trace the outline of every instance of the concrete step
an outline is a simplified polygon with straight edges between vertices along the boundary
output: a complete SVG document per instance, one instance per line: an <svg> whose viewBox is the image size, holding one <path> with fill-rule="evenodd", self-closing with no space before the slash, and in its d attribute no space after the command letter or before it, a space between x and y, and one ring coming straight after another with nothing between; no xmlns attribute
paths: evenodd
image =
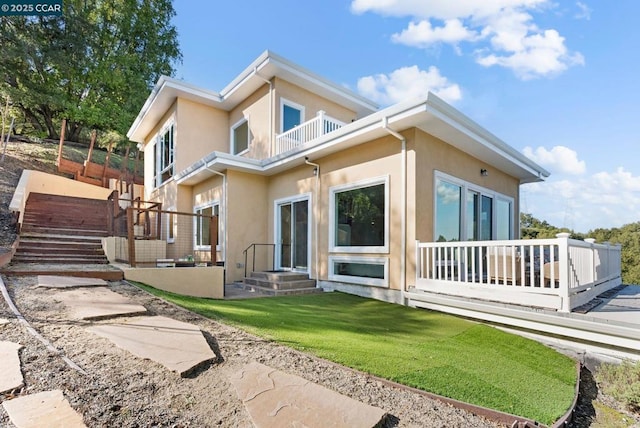
<svg viewBox="0 0 640 428"><path fill-rule="evenodd" d="M270 281L279 282L305 280L309 280L309 275L303 273L287 271L262 271L258 272L251 272L250 277L252 278Z"/></svg>
<svg viewBox="0 0 640 428"><path fill-rule="evenodd" d="M271 288L263 287L256 285L249 284L242 282L237 282L233 285L248 292L254 293L257 295L261 295L265 297L270 296L297 295L315 294L319 294L325 291L321 288L316 287L306 288L284 289L279 289L281 290Z"/></svg>
<svg viewBox="0 0 640 428"><path fill-rule="evenodd" d="M255 278L245 278L244 281L247 284L252 285L256 285L261 287L266 288L277 290L286 290L297 289L312 288L316 286L316 281L311 279L292 280L280 281L273 281Z"/></svg>

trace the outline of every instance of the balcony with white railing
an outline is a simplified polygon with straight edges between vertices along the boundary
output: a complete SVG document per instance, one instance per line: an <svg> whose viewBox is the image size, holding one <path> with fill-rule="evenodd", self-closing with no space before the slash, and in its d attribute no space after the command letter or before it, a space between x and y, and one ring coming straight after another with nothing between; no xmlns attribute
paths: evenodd
<svg viewBox="0 0 640 428"><path fill-rule="evenodd" d="M559 234L556 239L417 243L416 260L416 289L420 290L478 299L545 308L567 313L588 302L602 293L621 284L621 249L620 245L597 244L591 240L584 241L569 239L568 234Z"/></svg>
<svg viewBox="0 0 640 428"><path fill-rule="evenodd" d="M295 127L294 128L276 136L276 155L289 151L308 143L324 135L334 131L346 124L329 116L323 111L319 111L316 117Z"/></svg>

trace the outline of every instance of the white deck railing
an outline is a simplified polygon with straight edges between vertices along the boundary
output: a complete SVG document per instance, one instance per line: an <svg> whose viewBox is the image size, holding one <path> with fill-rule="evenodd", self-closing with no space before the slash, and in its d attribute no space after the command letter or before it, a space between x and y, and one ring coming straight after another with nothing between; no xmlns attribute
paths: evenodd
<svg viewBox="0 0 640 428"><path fill-rule="evenodd" d="M292 129L276 136L276 155L283 153L296 148L330 132L335 131L346 124L327 115L324 111L319 111L316 117L299 125Z"/></svg>
<svg viewBox="0 0 640 428"><path fill-rule="evenodd" d="M590 240L584 241L569 239L567 234L559 234L557 239L526 240L417 243L416 266L416 288L421 290L508 303L536 306L567 312L589 301L598 295L621 284L621 249L620 245L597 244Z"/></svg>

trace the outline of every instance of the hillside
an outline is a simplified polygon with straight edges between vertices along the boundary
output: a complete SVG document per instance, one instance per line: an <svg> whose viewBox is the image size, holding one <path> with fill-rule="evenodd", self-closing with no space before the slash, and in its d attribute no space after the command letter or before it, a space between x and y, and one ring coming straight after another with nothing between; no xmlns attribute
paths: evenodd
<svg viewBox="0 0 640 428"><path fill-rule="evenodd" d="M58 143L51 140L45 140L41 142L32 142L28 140L14 139L7 144L6 151L4 144L0 144L0 253L7 251L16 238L16 228L13 214L8 209L16 186L24 169L31 169L64 176L66 174L58 174L55 163L58 152ZM63 154L63 158L82 163L87 157L88 147L65 142ZM98 163L104 163L107 151L94 149L92 160ZM110 158L110 165L116 168L120 167L122 159L119 154L112 154Z"/></svg>

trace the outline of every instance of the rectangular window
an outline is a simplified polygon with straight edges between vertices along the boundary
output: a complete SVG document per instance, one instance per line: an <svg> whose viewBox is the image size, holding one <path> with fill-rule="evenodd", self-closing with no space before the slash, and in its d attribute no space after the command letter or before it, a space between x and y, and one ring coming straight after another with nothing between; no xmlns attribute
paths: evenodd
<svg viewBox="0 0 640 428"><path fill-rule="evenodd" d="M500 239L507 240L513 238L513 199L488 189L480 187L442 173L436 173L435 206L435 241L491 240Z"/></svg>
<svg viewBox="0 0 640 428"><path fill-rule="evenodd" d="M389 204L388 177L331 188L331 215L331 241L332 251L337 252L381 253L388 252L389 216Z"/></svg>
<svg viewBox="0 0 640 428"><path fill-rule="evenodd" d="M231 132L232 150L232 154L238 155L248 150L249 144L250 135L248 123L247 119L242 119L233 126Z"/></svg>
<svg viewBox="0 0 640 428"><path fill-rule="evenodd" d="M462 216L461 215L462 187L458 185L448 182L442 180L438 180L436 188L436 232L435 239L437 242L454 241L460 241Z"/></svg>
<svg viewBox="0 0 640 428"><path fill-rule="evenodd" d="M194 220L195 249L202 250L202 249L206 250L210 249L211 244L210 227L210 218L215 215L218 220L215 226L218 232L217 235L218 239L215 246L219 245L220 236L219 221L219 204L215 203L210 205L195 208L194 213L197 215Z"/></svg>
<svg viewBox="0 0 640 428"><path fill-rule="evenodd" d="M174 176L174 149L175 145L174 140L174 125L172 124L163 129L157 138L155 148L155 166L154 170L155 176L155 184L157 188Z"/></svg>
<svg viewBox="0 0 640 428"><path fill-rule="evenodd" d="M304 107L300 105L284 99L281 99L281 132L285 132L290 130L294 128L302 123L304 119Z"/></svg>
<svg viewBox="0 0 640 428"><path fill-rule="evenodd" d="M176 209L172 207L167 210L171 212L166 213L165 217L166 231L166 241L170 244L174 243L177 235L177 221L178 217L176 213L170 211L173 211Z"/></svg>
<svg viewBox="0 0 640 428"><path fill-rule="evenodd" d="M502 199L497 199L496 207L497 229L497 240L506 240L510 239L511 232L512 228L512 202L508 200Z"/></svg>
<svg viewBox="0 0 640 428"><path fill-rule="evenodd" d="M329 262L330 266L329 279L343 282L382 287L388 287L388 258L366 257L347 257L329 256Z"/></svg>

